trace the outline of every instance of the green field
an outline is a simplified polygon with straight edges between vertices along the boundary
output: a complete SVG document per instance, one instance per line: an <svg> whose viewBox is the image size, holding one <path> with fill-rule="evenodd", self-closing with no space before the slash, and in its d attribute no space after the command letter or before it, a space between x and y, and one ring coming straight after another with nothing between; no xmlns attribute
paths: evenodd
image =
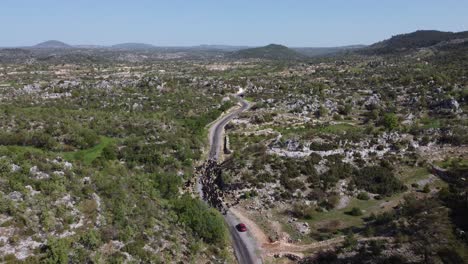
<svg viewBox="0 0 468 264"><path fill-rule="evenodd" d="M62 153L64 158L68 160L78 160L82 161L86 164L91 164L94 160L100 156L104 148L113 143L116 141L115 139L102 136L101 135L99 144L91 148L73 152L68 152Z"/></svg>

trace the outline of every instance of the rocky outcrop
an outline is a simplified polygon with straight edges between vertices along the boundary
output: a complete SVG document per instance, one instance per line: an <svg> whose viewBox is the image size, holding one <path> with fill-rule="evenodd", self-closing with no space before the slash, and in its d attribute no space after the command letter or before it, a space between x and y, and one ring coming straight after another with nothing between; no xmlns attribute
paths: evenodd
<svg viewBox="0 0 468 264"><path fill-rule="evenodd" d="M462 112L462 110L458 101L453 98L449 98L436 103L433 107L438 113L443 114L458 114Z"/></svg>

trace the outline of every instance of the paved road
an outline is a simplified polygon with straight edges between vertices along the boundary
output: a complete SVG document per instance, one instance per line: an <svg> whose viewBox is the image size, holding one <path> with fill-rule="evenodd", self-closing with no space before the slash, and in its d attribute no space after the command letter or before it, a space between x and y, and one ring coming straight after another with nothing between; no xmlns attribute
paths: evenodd
<svg viewBox="0 0 468 264"><path fill-rule="evenodd" d="M241 107L233 111L221 118L216 121L210 128L209 133L210 146L209 158L216 160L219 158L219 152L221 151L224 141L223 133L225 125L228 123L235 117L240 113L248 109L250 105L248 102L240 98Z"/></svg>
<svg viewBox="0 0 468 264"><path fill-rule="evenodd" d="M233 215L231 211L228 211L224 217L227 224L228 224L233 243L233 247L238 261L241 264L253 264L262 263L261 259L258 254L256 241L250 236L249 232L245 232L241 233L237 231L235 227L240 221ZM221 151L224 143L224 126L240 113L248 109L250 105L248 102L240 98L241 107L233 111L216 121L210 128L209 133L210 146L209 159L218 160L220 151Z"/></svg>

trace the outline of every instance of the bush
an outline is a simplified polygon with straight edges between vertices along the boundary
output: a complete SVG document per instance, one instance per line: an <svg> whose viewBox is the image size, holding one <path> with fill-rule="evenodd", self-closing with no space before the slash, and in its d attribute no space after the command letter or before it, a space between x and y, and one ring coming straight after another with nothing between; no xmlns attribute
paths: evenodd
<svg viewBox="0 0 468 264"><path fill-rule="evenodd" d="M166 198L166 199L175 197L178 193L179 186L180 186L182 182L180 177L176 175L160 174L158 174L154 176L155 178L156 186L159 191L161 195L161 197Z"/></svg>
<svg viewBox="0 0 468 264"><path fill-rule="evenodd" d="M310 145L310 150L317 151L327 151L336 149L339 146L333 143L324 143L312 142Z"/></svg>
<svg viewBox="0 0 468 264"><path fill-rule="evenodd" d="M296 180L292 180L288 178L283 174L282 174L280 179L280 183L289 191L295 191L298 189L299 189L305 185L300 181Z"/></svg>
<svg viewBox="0 0 468 264"><path fill-rule="evenodd" d="M393 194L397 192L405 190L405 187L401 181L395 178L391 170L387 168L378 166L368 166L354 172L353 179L357 187L364 189L369 192L388 196Z"/></svg>
<svg viewBox="0 0 468 264"><path fill-rule="evenodd" d="M351 104L347 104L343 106L342 105L338 106L338 110L339 114L344 115L349 115L351 113L352 109L352 105Z"/></svg>
<svg viewBox="0 0 468 264"><path fill-rule="evenodd" d="M204 202L194 199L187 195L186 195L174 202L174 209L178 215L179 221L191 229L193 233L208 243L216 245L224 245L226 241L226 229L223 218L220 213L213 209L208 207Z"/></svg>
<svg viewBox="0 0 468 264"><path fill-rule="evenodd" d="M117 159L117 154L118 150L116 145L112 143L103 148L101 156L107 160L113 160Z"/></svg>
<svg viewBox="0 0 468 264"><path fill-rule="evenodd" d="M352 210L348 212L349 215L356 216L361 216L363 214L361 209L356 207L354 207L351 209Z"/></svg>
<svg viewBox="0 0 468 264"><path fill-rule="evenodd" d="M357 240L352 232L349 232L345 237L343 245L344 248L349 248L349 249L353 248L357 245L358 241Z"/></svg>
<svg viewBox="0 0 468 264"><path fill-rule="evenodd" d="M258 196L258 192L256 190L252 190L250 191L246 191L242 196L243 199L249 199L249 198Z"/></svg>
<svg viewBox="0 0 468 264"><path fill-rule="evenodd" d="M430 193L431 190L428 184L426 184L423 189L422 191L425 193Z"/></svg>
<svg viewBox="0 0 468 264"><path fill-rule="evenodd" d="M305 219L309 220L313 218L313 215L315 211L315 206L305 205L307 204L301 203L296 203L295 205L294 203L292 210L290 211L293 216L300 219Z"/></svg>
<svg viewBox="0 0 468 264"><path fill-rule="evenodd" d="M80 243L88 249L93 250L94 250L99 246L101 241L99 233L98 234L95 230L91 230L81 236L80 239Z"/></svg>
<svg viewBox="0 0 468 264"><path fill-rule="evenodd" d="M388 113L383 116L383 118L382 123L385 128L389 130L392 130L398 127L399 125L399 121L397 116L393 113Z"/></svg>
<svg viewBox="0 0 468 264"><path fill-rule="evenodd" d="M357 197L359 200L369 200L370 198L368 194L369 193L363 192L362 192L358 194Z"/></svg>
<svg viewBox="0 0 468 264"><path fill-rule="evenodd" d="M49 238L48 242L45 248L45 255L41 262L41 263L54 264L64 264L68 263L68 258L69 242L65 239L63 239Z"/></svg>
<svg viewBox="0 0 468 264"><path fill-rule="evenodd" d="M311 153L307 159L306 160L307 163L311 163L313 165L319 164L319 163L322 159L322 158L319 154L315 153Z"/></svg>

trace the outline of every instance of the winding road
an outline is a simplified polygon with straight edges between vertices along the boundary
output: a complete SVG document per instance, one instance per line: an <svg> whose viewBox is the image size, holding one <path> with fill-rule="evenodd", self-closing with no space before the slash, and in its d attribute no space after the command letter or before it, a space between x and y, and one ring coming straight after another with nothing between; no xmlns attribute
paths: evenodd
<svg viewBox="0 0 468 264"><path fill-rule="evenodd" d="M248 231L242 233L238 232L235 226L240 222L229 209L224 217L227 224L228 224L229 230L233 243L232 245L237 259L240 264L253 264L262 263L261 259L258 253L258 247L256 242L250 235ZM248 109L251 105L246 101L239 97L240 107L230 112L213 123L209 130L209 138L210 146L209 159L218 160L220 151L221 152L224 141L223 135L225 126L235 117L240 113Z"/></svg>

